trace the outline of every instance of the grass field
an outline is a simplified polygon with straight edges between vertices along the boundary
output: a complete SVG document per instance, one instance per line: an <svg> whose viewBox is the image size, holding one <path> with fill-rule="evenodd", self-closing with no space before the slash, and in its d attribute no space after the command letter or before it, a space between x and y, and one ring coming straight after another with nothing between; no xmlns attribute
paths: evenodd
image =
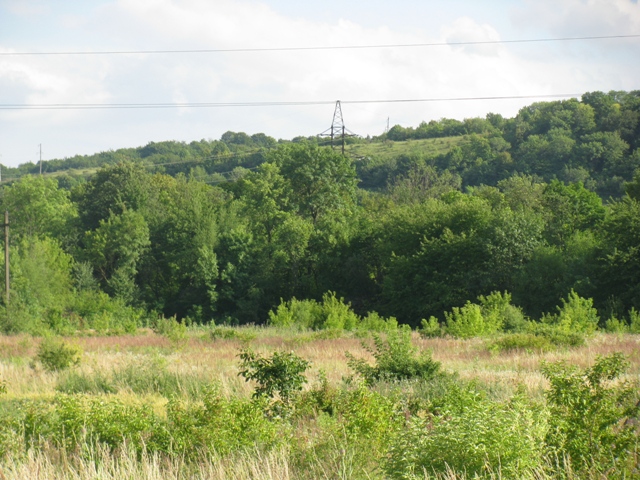
<svg viewBox="0 0 640 480"><path fill-rule="evenodd" d="M246 347L265 357L275 351L293 352L311 363L304 391L317 390L322 376L333 389L349 389L348 378L354 373L349 367L346 352L372 362L374 357L362 346L372 341L347 335L336 338L324 338L315 332L299 333L271 328L247 328L224 330L223 335L213 335L210 329L190 329L182 339L169 338L144 329L138 335L116 336L88 336L65 338L66 342L82 349L81 361L76 368L54 372L47 371L35 360L40 339L24 335L0 337L0 379L7 388L0 396L0 411L28 401L52 402L63 394L144 407L161 419L167 418L167 404L176 401L197 405L210 383L218 384L223 398L249 401L255 384L240 377L238 353ZM310 415L292 422L295 431L287 430L289 441L267 449L257 447L236 449L224 455L204 455L198 461L188 463L181 457L137 450L124 442L116 448L96 444L81 454L77 447L71 452L46 441L20 455L7 455L1 463L0 479L48 478L85 479L235 478L239 479L338 478L386 478L376 466L386 454L376 450L385 446L365 436L352 441L348 430L335 429L323 415ZM640 335L598 334L589 338L585 346L543 353L523 351L495 353L488 349L489 339L458 340L449 338L424 339L413 333L413 345L429 351L445 372L457 375L461 382L470 381L492 401L507 402L515 393L524 391L533 402L543 402L549 384L539 370L543 362L565 362L583 368L590 367L598 357L621 351L631 364L623 378L637 382L640 377ZM434 478L464 478L463 473L434 473ZM386 385L373 388L383 398L393 387ZM509 478L493 468L486 478ZM555 478L541 469L537 478ZM371 449L368 463L362 449ZM315 446L307 449L300 446L306 442ZM354 441L354 450L344 447ZM340 439L340 430L348 437ZM566 478L584 478L577 474ZM333 429L329 436L324 432Z"/></svg>
<svg viewBox="0 0 640 480"><path fill-rule="evenodd" d="M458 136L456 137L450 137L412 140L363 143L352 144L345 147L345 152L353 157L363 157L394 158L403 155L433 156L446 153L454 146L458 146L468 141L468 136Z"/></svg>

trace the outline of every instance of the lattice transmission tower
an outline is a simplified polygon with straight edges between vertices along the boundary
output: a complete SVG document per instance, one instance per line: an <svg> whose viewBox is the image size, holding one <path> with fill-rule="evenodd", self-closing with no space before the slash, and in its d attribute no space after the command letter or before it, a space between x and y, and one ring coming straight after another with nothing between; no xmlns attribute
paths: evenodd
<svg viewBox="0 0 640 480"><path fill-rule="evenodd" d="M356 137L357 135L346 128L343 117L340 100L337 100L335 108L332 123L330 128L318 135L321 137L330 137L330 143L333 149L335 148L337 139L340 139L341 149L343 155L344 155L345 145L345 137Z"/></svg>

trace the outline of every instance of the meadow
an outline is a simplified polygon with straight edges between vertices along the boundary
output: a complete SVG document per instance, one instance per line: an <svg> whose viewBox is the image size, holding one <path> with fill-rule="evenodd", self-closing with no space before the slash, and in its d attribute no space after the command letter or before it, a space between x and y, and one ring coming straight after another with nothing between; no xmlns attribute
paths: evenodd
<svg viewBox="0 0 640 480"><path fill-rule="evenodd" d="M589 336L584 345L543 351L527 348L496 350L496 337L461 339L449 337L428 338L412 331L409 345L395 332L374 336L354 332L304 331L273 327L211 327L141 329L135 334L111 336L85 335L55 339L77 355L67 368L50 368L42 354L42 339L25 335L0 337L0 446L2 479L147 479L452 478L638 478L638 435L629 406L637 400L637 383L640 376L640 335L599 333ZM580 385L600 372L603 376L585 389L597 409L584 412L603 421L574 427L598 432L599 445L575 446L557 438L565 423L553 422L563 407L550 394L560 378L567 394L585 394ZM370 379L357 365L383 366L385 350L405 367L389 367L386 375ZM251 352L263 367L277 367L274 352L283 354L281 368L261 369L268 374L246 382L247 372L260 372L258 364L243 363L240 352ZM439 366L435 374L397 376L413 359L415 366L427 360ZM275 393L255 396L259 386L274 381ZM304 359L309 367L292 371L293 359ZM625 439L625 452L604 451ZM576 367L566 375L546 366ZM616 358L627 364L619 367L601 360ZM429 435L440 441L441 448L428 442ZM301 372L305 379L296 384L296 372ZM556 455L573 451L574 458Z"/></svg>

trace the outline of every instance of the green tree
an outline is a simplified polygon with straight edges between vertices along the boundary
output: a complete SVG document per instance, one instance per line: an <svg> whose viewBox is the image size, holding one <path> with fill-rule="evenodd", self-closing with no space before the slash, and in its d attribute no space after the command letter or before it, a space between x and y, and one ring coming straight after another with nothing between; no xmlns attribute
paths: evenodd
<svg viewBox="0 0 640 480"><path fill-rule="evenodd" d="M85 233L86 254L92 263L100 281L107 292L128 302L134 301L136 294L135 278L139 261L145 250L149 245L149 228L144 218L140 213L130 210L125 210L121 215L113 214L106 220L101 220L98 229Z"/></svg>
<svg viewBox="0 0 640 480"><path fill-rule="evenodd" d="M39 176L28 175L2 189L2 211L9 211L12 236L17 238L41 236L48 236L63 241L71 240L71 223L77 216L76 206L71 202L67 191L59 188L55 179Z"/></svg>
<svg viewBox="0 0 640 480"><path fill-rule="evenodd" d="M310 219L315 225L324 215L347 215L352 212L355 202L357 179L355 170L350 159L339 154L328 148L322 148L307 144L286 145L273 152L269 158L279 166L281 173L288 183L290 190L289 196L292 207L296 208L298 213Z"/></svg>
<svg viewBox="0 0 640 480"><path fill-rule="evenodd" d="M141 164L128 162L104 167L97 172L87 183L81 185L73 194L74 199L77 204L81 222L85 230L94 230L100 226L100 222L108 219L112 214L118 215L127 210L138 210L143 209L148 199L151 182L151 177Z"/></svg>

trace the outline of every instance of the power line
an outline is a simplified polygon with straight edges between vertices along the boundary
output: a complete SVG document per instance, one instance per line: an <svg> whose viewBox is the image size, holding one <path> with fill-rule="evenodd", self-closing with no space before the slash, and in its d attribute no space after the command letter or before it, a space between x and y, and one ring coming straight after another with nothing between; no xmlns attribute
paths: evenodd
<svg viewBox="0 0 640 480"><path fill-rule="evenodd" d="M595 36L526 39L504 40L446 42L398 44L356 45L332 46L286 47L244 48L212 49L157 50L134 50L88 51L11 52L0 52L0 56L35 56L76 55L120 55L143 54L188 54L221 53L270 52L305 51L372 49L405 48L440 47L445 46L457 46L530 43L577 41L594 40L638 38L640 34L631 34L629 35L617 35Z"/></svg>
<svg viewBox="0 0 640 480"><path fill-rule="evenodd" d="M213 102L191 103L129 103L97 104L0 104L0 110L78 110L101 109L152 109L175 108L219 108L254 107L295 106L311 106L335 104L335 100L319 100L321 101L244 102L222 103ZM502 96L429 98L403 99L378 99L356 100L342 100L341 104L376 104L409 103L446 102L502 100L531 99L579 97L581 93L563 93L559 94L525 95Z"/></svg>

